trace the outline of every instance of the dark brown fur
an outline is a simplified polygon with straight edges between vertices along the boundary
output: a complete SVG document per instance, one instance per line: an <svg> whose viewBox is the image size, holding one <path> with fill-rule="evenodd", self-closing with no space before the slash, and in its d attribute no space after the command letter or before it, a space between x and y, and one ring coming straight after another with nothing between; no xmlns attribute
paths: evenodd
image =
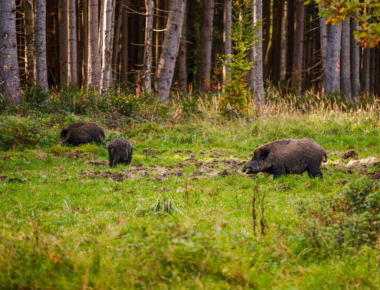
<svg viewBox="0 0 380 290"><path fill-rule="evenodd" d="M61 144L72 144L73 146L77 146L80 144L85 144L89 143L93 141L99 144L105 145L103 140L105 137L104 131L102 127L95 123L88 123L80 122L71 125L65 129L61 131Z"/></svg>
<svg viewBox="0 0 380 290"><path fill-rule="evenodd" d="M310 177L318 177L323 178L323 175L321 171L321 164L325 156L325 161L326 163L328 158L324 149L314 141L311 139L283 139L265 144L255 149L253 158L244 167L241 171L251 174L255 174L259 172L269 173L274 175L274 179L283 174L301 174L307 171Z"/></svg>
<svg viewBox="0 0 380 290"><path fill-rule="evenodd" d="M109 155L109 166L112 167L116 167L119 163L123 163L127 165L131 164L133 151L131 144L126 140L124 139L116 139L112 141L111 142L108 147L104 148L108 149Z"/></svg>

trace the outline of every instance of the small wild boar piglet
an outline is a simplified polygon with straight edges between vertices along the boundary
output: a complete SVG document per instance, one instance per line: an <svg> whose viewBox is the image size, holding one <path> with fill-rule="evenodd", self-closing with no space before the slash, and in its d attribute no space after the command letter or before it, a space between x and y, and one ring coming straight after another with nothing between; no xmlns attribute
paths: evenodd
<svg viewBox="0 0 380 290"><path fill-rule="evenodd" d="M273 175L275 179L281 175L290 173L291 174L301 174L307 171L310 177L317 177L323 178L321 167L322 161L327 162L328 157L324 148L311 139L282 139L265 144L255 149L253 158L246 164L242 170L242 172L247 172L247 174L256 174L260 172L268 173Z"/></svg>
<svg viewBox="0 0 380 290"><path fill-rule="evenodd" d="M126 140L124 139L113 139L115 140L111 141L108 147L103 148L108 149L109 155L109 166L111 167L115 167L120 163L124 163L128 166L130 164L132 160L132 156L133 152L131 144Z"/></svg>
<svg viewBox="0 0 380 290"><path fill-rule="evenodd" d="M80 144L85 144L89 143L93 141L99 144L105 145L103 140L105 136L103 128L99 125L95 123L88 123L80 122L71 125L65 129L61 131L61 144L72 144L73 146L77 146Z"/></svg>

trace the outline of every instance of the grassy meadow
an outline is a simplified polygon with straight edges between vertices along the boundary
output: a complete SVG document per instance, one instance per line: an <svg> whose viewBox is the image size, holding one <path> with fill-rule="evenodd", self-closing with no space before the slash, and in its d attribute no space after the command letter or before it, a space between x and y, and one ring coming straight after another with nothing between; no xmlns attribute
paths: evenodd
<svg viewBox="0 0 380 290"><path fill-rule="evenodd" d="M138 122L131 119L124 123L100 114L26 114L14 116L4 113L0 118L0 289L380 289L380 237L377 223L380 195L377 184L380 156L380 119L376 105L350 110L337 106L313 106L308 109L273 104L249 115L248 123L245 118L230 120L217 117L213 107L200 103L199 108L204 114L181 119L176 108L167 119L157 120L147 118ZM283 176L276 180L265 174L254 176L245 175L240 171L258 145L284 138L312 138L328 152L329 161L323 164L324 179L309 179L308 174ZM75 148L58 145L60 129L78 120L99 122L105 128L108 142L118 136L128 139L134 147L132 165L109 169L107 150L92 143ZM341 154L350 149L356 150L351 158L343 159ZM359 206L352 210L351 203Z"/></svg>

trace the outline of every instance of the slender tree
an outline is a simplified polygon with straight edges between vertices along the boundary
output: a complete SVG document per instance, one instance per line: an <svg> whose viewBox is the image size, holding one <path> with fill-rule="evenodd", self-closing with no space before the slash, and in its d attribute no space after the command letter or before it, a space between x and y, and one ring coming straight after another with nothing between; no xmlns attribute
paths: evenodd
<svg viewBox="0 0 380 290"><path fill-rule="evenodd" d="M201 39L200 44L201 46L200 51L198 83L198 90L202 93L206 92L206 88L208 84L210 79L211 65L212 49L213 29L213 24L215 5L215 0L204 0L202 20Z"/></svg>
<svg viewBox="0 0 380 290"><path fill-rule="evenodd" d="M68 58L69 66L69 72L68 77L70 81L73 85L77 85L78 80L77 59L78 50L77 47L77 25L76 21L77 21L76 1L74 0L68 0L69 2L68 12L69 24L69 60Z"/></svg>
<svg viewBox="0 0 380 290"><path fill-rule="evenodd" d="M144 58L144 74L143 78L144 86L144 91L147 92L151 92L151 72L152 56L153 34L154 12L154 4L153 0L145 0L146 14L146 22L145 35Z"/></svg>
<svg viewBox="0 0 380 290"><path fill-rule="evenodd" d="M186 94L187 90L187 58L186 60L187 54L186 55L187 45L186 37L187 33L187 18L188 2L185 7L185 10L183 19L182 32L179 49L178 58L178 82L179 90L183 93L181 94Z"/></svg>
<svg viewBox="0 0 380 290"><path fill-rule="evenodd" d="M59 20L59 49L60 59L59 63L60 75L60 80L62 83L66 83L68 78L68 0L59 0L59 10L58 8L59 16L58 14Z"/></svg>
<svg viewBox="0 0 380 290"><path fill-rule="evenodd" d="M99 15L99 5L98 0L88 0L89 7L88 28L89 28L88 39L88 78L88 89L93 89L99 86L100 82L101 70L100 66L99 53L98 42L99 42L98 38L99 34L98 32L99 20L98 21Z"/></svg>
<svg viewBox="0 0 380 290"><path fill-rule="evenodd" d="M293 70L297 75L295 79L293 79L293 85L296 85L298 95L301 95L302 91L302 73L304 42L304 38L305 16L305 11L304 0L300 0L296 2L296 24L295 37L294 62L294 68Z"/></svg>
<svg viewBox="0 0 380 290"><path fill-rule="evenodd" d="M294 13L295 15L294 8L294 1L296 0L287 0L287 47L286 52L287 50L286 59L286 80L289 82L292 78L293 71L294 57L294 38L295 36L294 31L295 33L294 24Z"/></svg>
<svg viewBox="0 0 380 290"><path fill-rule="evenodd" d="M347 18L346 19L343 23L342 28L342 49L341 54L342 52L341 59L341 85L343 93L346 96L347 100L352 101L351 82L351 77L350 54L350 20L351 19Z"/></svg>
<svg viewBox="0 0 380 290"><path fill-rule="evenodd" d="M363 59L362 78L362 91L367 94L370 92L370 48L363 48Z"/></svg>
<svg viewBox="0 0 380 290"><path fill-rule="evenodd" d="M175 61L177 57L179 47L180 39L182 32L183 17L186 1L184 0L172 0L172 3L167 24L166 33L161 55L159 61L155 83L155 88L159 98L165 103L167 103L169 98L169 91L171 87L173 77Z"/></svg>
<svg viewBox="0 0 380 290"><path fill-rule="evenodd" d="M128 72L129 60L128 56L129 52L129 38L128 27L129 29L128 20L128 13L127 8L126 10L124 6L123 14L122 23L122 33L121 38L122 36L121 55L121 81L123 85L123 89L126 90L128 89ZM123 0L123 5L128 7L129 3L129 0ZM156 45L158 45L157 42Z"/></svg>
<svg viewBox="0 0 380 290"><path fill-rule="evenodd" d="M39 86L47 92L48 90L47 67L47 63L46 40L46 0L36 0L36 78Z"/></svg>
<svg viewBox="0 0 380 290"><path fill-rule="evenodd" d="M9 0L2 0L0 3L0 52L1 50L0 59L0 90L12 104L16 104L20 103L22 99L21 92L21 88L19 78L19 70L17 48L16 21L16 2Z"/></svg>
<svg viewBox="0 0 380 290"><path fill-rule="evenodd" d="M320 34L322 58L322 63L323 83L323 88L326 88L326 75L327 55L328 37L327 33L326 18L322 16L321 16L319 21L320 25ZM319 10L322 14L323 10L322 6L319 6Z"/></svg>
<svg viewBox="0 0 380 290"><path fill-rule="evenodd" d="M254 51L254 66L255 70L254 81L254 85L255 105L259 106L264 104L264 96L263 73L263 63L262 44L261 42L262 28L260 25L257 30L258 42L259 44L255 46ZM255 0L254 7L255 7L254 20L255 23L258 23L262 21L262 0Z"/></svg>
<svg viewBox="0 0 380 290"><path fill-rule="evenodd" d="M224 5L225 5L224 12L224 32L223 36L224 44L224 54L227 55L231 55L232 53L232 43L231 36L232 14L232 0L225 0ZM227 76L230 69L224 65L223 70L223 82L226 83L227 81ZM226 57L226 61L227 63L231 63L231 59L230 57ZM251 60L249 61L252 61L253 57L253 49L250 51L251 55ZM253 79L253 75L251 78Z"/></svg>
<svg viewBox="0 0 380 290"><path fill-rule="evenodd" d="M24 22L25 30L26 44L25 57L26 79L27 83L32 84L35 80L35 65L34 61L35 55L35 37L34 33L35 27L34 15L33 6L33 2L34 1L30 0L23 1L24 15Z"/></svg>
<svg viewBox="0 0 380 290"><path fill-rule="evenodd" d="M104 10L102 14L103 16L103 33L102 31L103 39L102 63L101 84L101 90L103 91L109 89L111 86L111 65L112 55L111 38L112 18L113 4L113 0L105 0Z"/></svg>
<svg viewBox="0 0 380 290"><path fill-rule="evenodd" d="M326 67L325 73L326 81L325 93L328 94L334 91L340 90L340 73L341 67L340 62L341 42L342 28L340 24L330 25L329 30L329 34L327 46Z"/></svg>
<svg viewBox="0 0 380 290"><path fill-rule="evenodd" d="M124 7L123 6L123 0L119 0L119 2L117 8L116 17L115 30L115 34L113 47L112 70L113 80L117 80L117 75L118 71L117 69L119 57L120 43L120 37L122 21Z"/></svg>

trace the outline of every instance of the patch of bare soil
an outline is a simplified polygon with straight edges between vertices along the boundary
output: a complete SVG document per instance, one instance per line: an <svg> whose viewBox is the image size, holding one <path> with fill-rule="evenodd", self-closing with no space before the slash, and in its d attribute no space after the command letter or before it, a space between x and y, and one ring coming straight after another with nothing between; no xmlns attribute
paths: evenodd
<svg viewBox="0 0 380 290"><path fill-rule="evenodd" d="M342 158L345 159L352 158L358 156L358 154L356 150L355 149L351 149L343 153Z"/></svg>
<svg viewBox="0 0 380 290"><path fill-rule="evenodd" d="M173 149L172 151L175 153L181 153L182 151L181 150Z"/></svg>
<svg viewBox="0 0 380 290"><path fill-rule="evenodd" d="M42 160L46 159L47 155L46 153L41 152L37 154L36 154L35 158L38 160Z"/></svg>
<svg viewBox="0 0 380 290"><path fill-rule="evenodd" d="M347 165L347 168L356 169L360 168L364 166L373 166L376 164L377 160L377 159L373 157L369 157L365 159L354 160L350 161Z"/></svg>
<svg viewBox="0 0 380 290"><path fill-rule="evenodd" d="M119 173L120 174L117 174L107 171L108 172L94 171L87 170L87 171L77 174L82 178L101 178L101 177L109 179L107 178L109 178L115 181L122 181L128 178L128 175Z"/></svg>
<svg viewBox="0 0 380 290"><path fill-rule="evenodd" d="M171 190L166 187L163 187L156 190L159 192L166 192Z"/></svg>
<svg viewBox="0 0 380 290"><path fill-rule="evenodd" d="M0 174L0 179L1 181L7 179L7 176L1 175Z"/></svg>
<svg viewBox="0 0 380 290"><path fill-rule="evenodd" d="M109 161L105 160L103 161L86 161L87 164L89 164L97 166L102 166L109 165Z"/></svg>
<svg viewBox="0 0 380 290"><path fill-rule="evenodd" d="M83 152L83 151L78 149L78 150L73 151L69 153L68 157L74 159L76 159L82 157L81 155Z"/></svg>
<svg viewBox="0 0 380 290"><path fill-rule="evenodd" d="M17 182L19 183L23 183L25 182L18 178L10 178L7 183Z"/></svg>
<svg viewBox="0 0 380 290"><path fill-rule="evenodd" d="M376 179L380 179L380 170L377 170L369 174L372 178Z"/></svg>
<svg viewBox="0 0 380 290"><path fill-rule="evenodd" d="M337 155L339 157L341 154L342 153L336 150L333 150L326 153L329 155Z"/></svg>
<svg viewBox="0 0 380 290"><path fill-rule="evenodd" d="M231 175L227 170L223 170L223 171L219 173L219 176L224 178L225 177Z"/></svg>
<svg viewBox="0 0 380 290"><path fill-rule="evenodd" d="M64 169L63 165L62 167L52 167L52 170L60 171L64 170Z"/></svg>

